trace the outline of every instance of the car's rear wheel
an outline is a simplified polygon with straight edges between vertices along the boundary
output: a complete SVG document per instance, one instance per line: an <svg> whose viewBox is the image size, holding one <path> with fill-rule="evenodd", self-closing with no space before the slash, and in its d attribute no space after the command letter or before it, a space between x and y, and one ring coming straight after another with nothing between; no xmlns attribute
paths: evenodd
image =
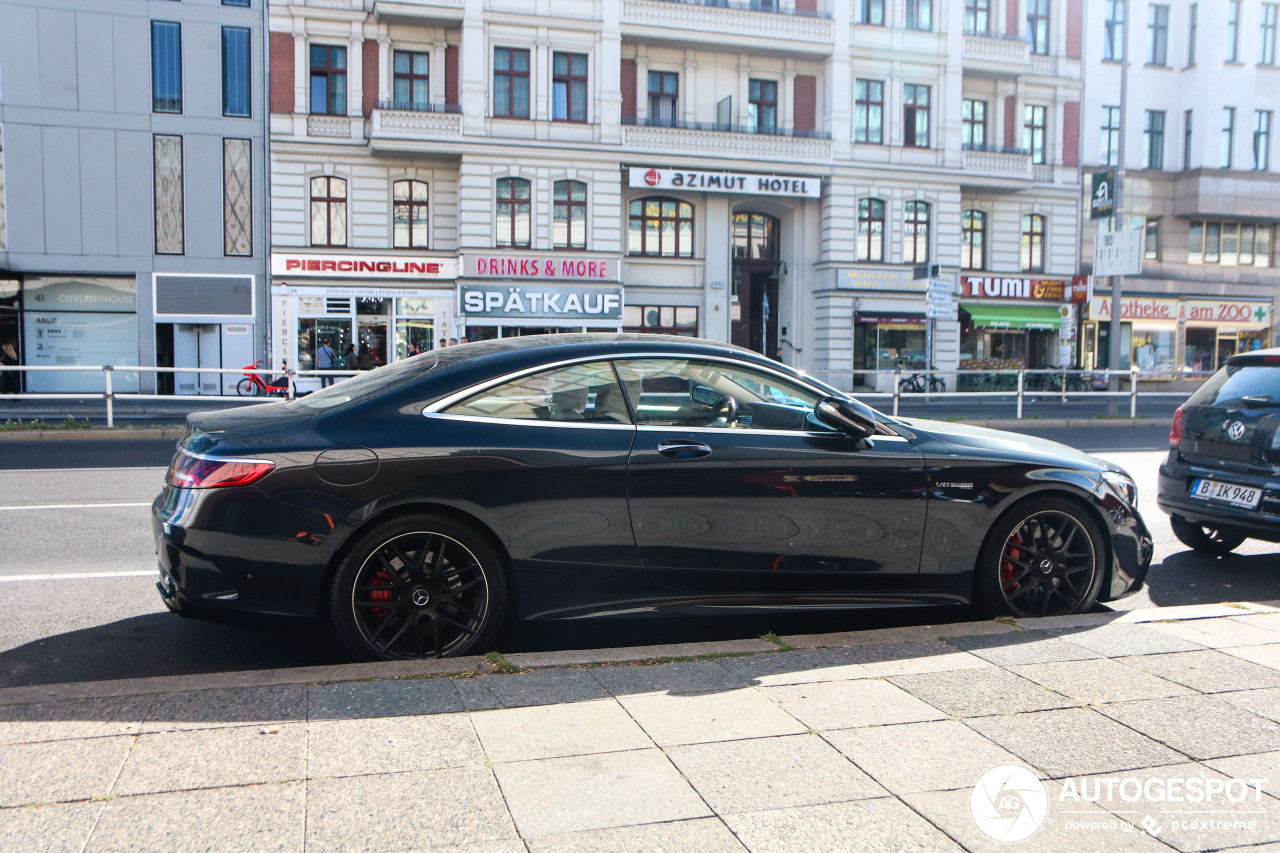
<svg viewBox="0 0 1280 853"><path fill-rule="evenodd" d="M483 538L466 526L447 518L424 514L393 519L378 525L360 537L340 564L331 589L331 613L337 634L353 655L364 660L389 660L455 656L483 650L501 623L507 595L506 581L497 555Z"/></svg>
<svg viewBox="0 0 1280 853"><path fill-rule="evenodd" d="M1103 580L1106 549L1102 533L1096 521L1078 504L1057 498L1039 498L1020 504L1004 516L991 531L982 550L977 580L979 598L990 613L1018 617L1034 617L1062 615L1087 611L1096 603Z"/></svg>
<svg viewBox="0 0 1280 853"><path fill-rule="evenodd" d="M1191 522L1177 515L1171 515L1170 520L1174 534L1183 544L1197 551L1217 555L1224 555L1231 552L1247 538L1244 534L1225 528Z"/></svg>

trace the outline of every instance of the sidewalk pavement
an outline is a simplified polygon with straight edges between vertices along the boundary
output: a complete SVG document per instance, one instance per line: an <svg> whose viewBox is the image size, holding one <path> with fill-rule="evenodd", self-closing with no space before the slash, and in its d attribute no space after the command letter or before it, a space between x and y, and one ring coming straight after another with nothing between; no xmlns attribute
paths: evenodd
<svg viewBox="0 0 1280 853"><path fill-rule="evenodd" d="M1153 850L1280 849L1280 606L1247 603L856 632L677 646L562 652L0 689L0 848L4 850L306 850L614 851Z"/></svg>

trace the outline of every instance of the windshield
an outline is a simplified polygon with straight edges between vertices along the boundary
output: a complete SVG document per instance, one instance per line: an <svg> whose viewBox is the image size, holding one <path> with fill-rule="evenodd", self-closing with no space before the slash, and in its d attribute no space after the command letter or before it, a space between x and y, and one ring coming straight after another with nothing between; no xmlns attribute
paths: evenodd
<svg viewBox="0 0 1280 853"><path fill-rule="evenodd" d="M1207 380L1187 401L1188 406L1226 406L1237 405L1243 397L1255 397L1273 400L1280 399L1280 368L1260 365L1225 366Z"/></svg>

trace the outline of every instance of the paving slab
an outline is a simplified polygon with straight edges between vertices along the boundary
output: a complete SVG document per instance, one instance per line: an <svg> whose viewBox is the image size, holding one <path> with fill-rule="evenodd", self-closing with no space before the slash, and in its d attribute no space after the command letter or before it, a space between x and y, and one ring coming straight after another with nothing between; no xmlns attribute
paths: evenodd
<svg viewBox="0 0 1280 853"><path fill-rule="evenodd" d="M111 793L112 785L129 755L135 736L121 736L107 738L8 745L0 748L0 807L53 803L104 797Z"/></svg>
<svg viewBox="0 0 1280 853"><path fill-rule="evenodd" d="M513 708L569 702L579 702L605 698L609 695L588 670L569 668L539 669L512 675L494 675L489 677L456 679L454 685L466 709L471 711L504 708Z"/></svg>
<svg viewBox="0 0 1280 853"><path fill-rule="evenodd" d="M1255 624L1245 619L1228 618L1224 619L1207 619L1165 623L1151 623L1147 626L1150 630L1196 643L1207 648L1222 649L1238 646L1261 645L1271 643L1280 643L1280 633Z"/></svg>
<svg viewBox="0 0 1280 853"><path fill-rule="evenodd" d="M1280 634L1280 612L1266 612L1254 614L1238 614L1230 619L1234 621L1239 621L1257 628L1263 628ZM1251 604L1249 606L1254 607L1259 606Z"/></svg>
<svg viewBox="0 0 1280 853"><path fill-rule="evenodd" d="M886 791L822 738L810 733L792 736L691 745L667 749L668 757L712 809L719 815L886 796Z"/></svg>
<svg viewBox="0 0 1280 853"><path fill-rule="evenodd" d="M653 747L652 741L614 698L576 703L476 712L469 715L481 745L490 760L494 763L632 750Z"/></svg>
<svg viewBox="0 0 1280 853"><path fill-rule="evenodd" d="M1021 763L1013 754L957 721L944 720L888 726L878 726L827 732L824 736L831 744L869 774L874 780L894 794L946 789L971 788L982 774L996 766Z"/></svg>
<svg viewBox="0 0 1280 853"><path fill-rule="evenodd" d="M1058 853L1069 850L1075 853L1112 853L1118 851L1137 853L1167 852L1169 847L1141 831L1126 831L1127 822L1091 803L1071 803L1064 809L1059 803L1061 782L1044 781L1049 806L1043 825L1031 836L1015 843L996 840L982 832L973 819L970 802L972 789L906 794L903 798L911 807L974 853Z"/></svg>
<svg viewBox="0 0 1280 853"><path fill-rule="evenodd" d="M946 715L935 708L885 680L868 680L820 683L766 688L769 697L811 730L826 731L838 729L944 719Z"/></svg>
<svg viewBox="0 0 1280 853"><path fill-rule="evenodd" d="M748 657L724 659L718 662L725 668L755 685L764 686L865 678L870 676L870 672L853 657L850 649L804 649L790 652L781 652Z"/></svg>
<svg viewBox="0 0 1280 853"><path fill-rule="evenodd" d="M707 694L646 694L622 696L617 700L654 741L661 746L776 736L803 733L807 728L757 688L741 688L736 690ZM844 684L857 682L833 682L827 684ZM801 688L771 688L780 690Z"/></svg>
<svg viewBox="0 0 1280 853"><path fill-rule="evenodd" d="M1208 760L1202 764L1233 778L1243 779L1273 799L1265 804L1273 819L1280 819L1280 801L1274 801L1280 794L1280 751Z"/></svg>
<svg viewBox="0 0 1280 853"><path fill-rule="evenodd" d="M48 853L80 853L85 850L90 834L98 820L105 805L101 802L85 802L22 808L0 808L0 849L8 851L20 851L37 848Z"/></svg>
<svg viewBox="0 0 1280 853"><path fill-rule="evenodd" d="M547 835L711 816L710 810L659 749L526 761L497 765L494 769L509 811L523 838L532 839Z"/></svg>
<svg viewBox="0 0 1280 853"><path fill-rule="evenodd" d="M1114 660L1104 659L1083 661L1068 661L1009 667L1009 671L1082 704L1094 704L1194 694L1191 689Z"/></svg>
<svg viewBox="0 0 1280 853"><path fill-rule="evenodd" d="M1216 698L1257 715L1280 723L1280 688L1266 688L1255 690L1248 690L1215 694Z"/></svg>
<svg viewBox="0 0 1280 853"><path fill-rule="evenodd" d="M1280 723L1253 714L1214 696L1190 696L1164 699L1143 700L1098 706L1097 710L1123 724L1194 758L1208 759L1280 750Z"/></svg>
<svg viewBox="0 0 1280 853"><path fill-rule="evenodd" d="M1053 632L1062 630L1095 628L1119 622L1123 616L1122 612L1106 611L1046 617L1027 617L1016 619L1017 626L1026 631L1048 631Z"/></svg>
<svg viewBox="0 0 1280 853"><path fill-rule="evenodd" d="M1136 623L1151 622L1167 622L1187 620L1238 617L1248 612L1240 607L1229 604L1195 604L1176 606L1141 608L1125 611L1116 621L1121 622Z"/></svg>
<svg viewBox="0 0 1280 853"><path fill-rule="evenodd" d="M941 640L931 640L886 644L859 645L848 648L851 659L856 660L872 675L877 677L982 668L993 666L990 662L967 652L961 651Z"/></svg>
<svg viewBox="0 0 1280 853"><path fill-rule="evenodd" d="M142 728L144 732L170 731L272 723L307 719L307 688L302 685L272 685L259 687L230 688L165 694L155 698Z"/></svg>
<svg viewBox="0 0 1280 853"><path fill-rule="evenodd" d="M897 643L913 643L934 641L946 637L971 636L1014 633L1022 630L1017 627L993 621L923 626L908 626L892 628L804 635L789 635L781 638L782 642L795 648L850 647L861 645L881 645Z"/></svg>
<svg viewBox="0 0 1280 853"><path fill-rule="evenodd" d="M1101 773L1185 762L1183 755L1152 739L1129 729L1089 709L1073 708L1006 716L974 718L965 722L976 731L1051 777Z"/></svg>
<svg viewBox="0 0 1280 853"><path fill-rule="evenodd" d="M891 798L847 802L726 815L724 821L753 853L882 853L889 850L909 850L921 853L959 853L962 849L956 843L902 803Z"/></svg>
<svg viewBox="0 0 1280 853"><path fill-rule="evenodd" d="M1232 656L1280 671L1280 644L1270 643L1271 644L1233 647L1225 651Z"/></svg>
<svg viewBox="0 0 1280 853"><path fill-rule="evenodd" d="M1153 630L1151 624L1107 624L1099 627L1080 629L1054 629L1049 632L1063 641L1089 649L1109 658L1128 656L1203 650L1204 646L1188 640Z"/></svg>
<svg viewBox="0 0 1280 853"><path fill-rule="evenodd" d="M380 850L406 848L427 851L450 851L468 844L489 844L517 839L517 834L492 771L484 768L459 768L443 770L386 774L308 781L306 793L306 850L315 851Z"/></svg>
<svg viewBox="0 0 1280 853"><path fill-rule="evenodd" d="M649 661L665 658L696 657L702 655L741 654L775 651L779 648L776 644L762 639L752 638L739 640L595 649L546 652L516 653L505 656L510 663L523 667L545 667L578 666L624 662Z"/></svg>
<svg viewBox="0 0 1280 853"><path fill-rule="evenodd" d="M684 853L691 850L700 853L746 853L746 849L720 820L714 817L682 820L552 835L531 839L527 842L529 853L642 853Z"/></svg>
<svg viewBox="0 0 1280 853"><path fill-rule="evenodd" d="M1047 690L1035 683L1001 669L993 668L899 676L891 677L889 681L950 716L971 717L998 714L1010 714L1075 706L1072 700Z"/></svg>
<svg viewBox="0 0 1280 853"><path fill-rule="evenodd" d="M257 784L303 779L306 775L307 733L303 723L257 726L148 734L140 735L111 793L118 796L238 785Z"/></svg>
<svg viewBox="0 0 1280 853"><path fill-rule="evenodd" d="M1217 850L1280 840L1279 804L1263 794L1262 803L1254 802L1251 795L1243 802L1233 802L1222 794L1209 801L1196 802L1180 793L1190 791L1190 779L1203 788L1206 780L1225 780L1225 775L1201 764L1186 763L1115 774L1108 774L1074 780L1080 794L1096 794L1098 805L1135 825L1148 821L1159 840L1179 851ZM1145 796L1148 789L1154 793L1153 797Z"/></svg>
<svg viewBox="0 0 1280 853"><path fill-rule="evenodd" d="M1171 681L1187 686L1204 693L1271 687L1280 687L1280 671L1249 662L1217 650L1136 656L1121 658L1122 662Z"/></svg>
<svg viewBox="0 0 1280 853"><path fill-rule="evenodd" d="M0 745L133 734L139 732L155 697L146 696L72 700L27 704L0 706Z"/></svg>
<svg viewBox="0 0 1280 853"><path fill-rule="evenodd" d="M652 693L703 693L732 690L748 686L751 681L727 669L717 660L676 662L654 665L618 666L604 666L589 671L611 695L618 696Z"/></svg>
<svg viewBox="0 0 1280 853"><path fill-rule="evenodd" d="M89 841L87 851L172 851L176 853L211 851L302 851L306 810L306 782L281 783L117 798L107 803Z"/></svg>
<svg viewBox="0 0 1280 853"><path fill-rule="evenodd" d="M316 721L309 724L307 775L311 779L331 777L441 769L451 767L477 767L483 764L484 754L470 719L464 714L437 714L425 716Z"/></svg>
<svg viewBox="0 0 1280 853"><path fill-rule="evenodd" d="M348 682L312 686L308 693L310 720L331 719L354 719L454 712L465 710L452 679L441 677L420 679Z"/></svg>
<svg viewBox="0 0 1280 853"><path fill-rule="evenodd" d="M1099 653L1075 644L1067 643L1053 637L1045 637L1043 633L1020 632L1015 634L949 638L948 644L1000 666L1005 666L1073 660L1085 660L1103 657Z"/></svg>

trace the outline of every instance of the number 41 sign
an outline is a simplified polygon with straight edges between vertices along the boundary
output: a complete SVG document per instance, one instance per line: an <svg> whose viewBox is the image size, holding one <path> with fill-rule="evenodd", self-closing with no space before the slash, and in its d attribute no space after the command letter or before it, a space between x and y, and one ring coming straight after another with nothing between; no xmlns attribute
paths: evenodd
<svg viewBox="0 0 1280 853"><path fill-rule="evenodd" d="M1138 275L1142 272L1144 230L1139 229L1096 234L1093 271L1094 276L1119 276Z"/></svg>

